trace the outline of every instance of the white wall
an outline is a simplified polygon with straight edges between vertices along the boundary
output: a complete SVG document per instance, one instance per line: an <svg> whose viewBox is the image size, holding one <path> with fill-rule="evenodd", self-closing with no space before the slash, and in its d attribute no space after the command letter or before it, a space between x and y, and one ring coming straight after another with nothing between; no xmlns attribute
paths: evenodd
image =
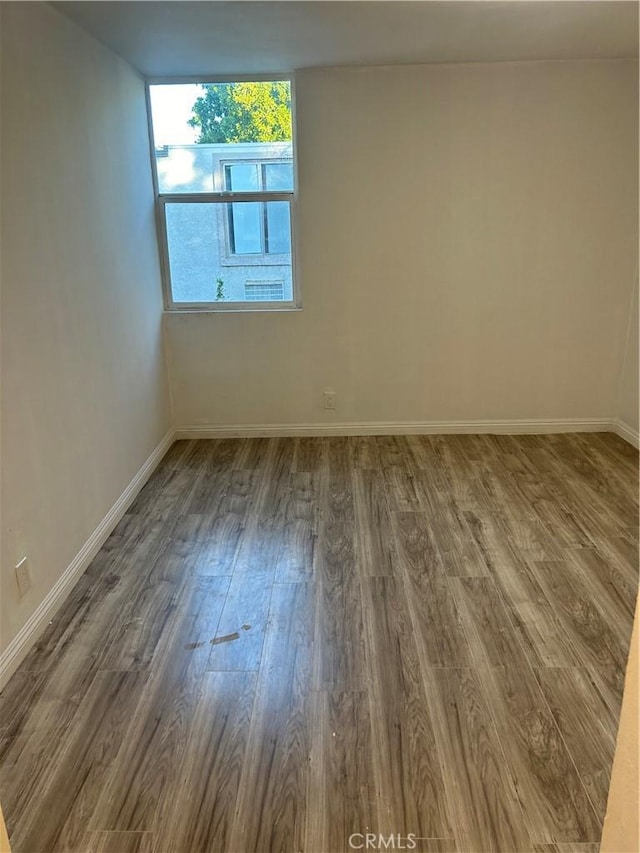
<svg viewBox="0 0 640 853"><path fill-rule="evenodd" d="M637 263L637 63L633 61L577 61L312 70L298 74L299 240L303 310L297 313L171 315L166 318L177 426L249 424L490 419L613 418L624 353L630 291ZM337 390L337 412L324 412L321 397L326 385Z"/></svg>
<svg viewBox="0 0 640 853"><path fill-rule="evenodd" d="M2 10L2 501L1 648L5 648L40 603L169 428L170 414L160 332L161 304L143 84L129 66L51 8L39 3L2 3ZM19 601L13 566L25 554L29 558L34 588Z"/></svg>
<svg viewBox="0 0 640 853"><path fill-rule="evenodd" d="M638 281L636 280L630 307L628 339L621 375L616 417L637 434L639 427L639 341L638 328L639 324Z"/></svg>

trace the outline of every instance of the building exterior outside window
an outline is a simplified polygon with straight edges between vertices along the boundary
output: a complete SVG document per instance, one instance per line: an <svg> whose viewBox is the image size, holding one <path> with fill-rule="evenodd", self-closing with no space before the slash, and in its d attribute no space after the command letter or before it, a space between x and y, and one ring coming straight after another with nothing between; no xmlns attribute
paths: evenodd
<svg viewBox="0 0 640 853"><path fill-rule="evenodd" d="M165 211L173 297L176 302L245 301L287 301L293 299L292 284L289 204L277 201L256 201L225 204L167 204ZM253 192L267 190L293 190L293 159L291 142L261 143L168 145L156 150L158 182L163 193Z"/></svg>

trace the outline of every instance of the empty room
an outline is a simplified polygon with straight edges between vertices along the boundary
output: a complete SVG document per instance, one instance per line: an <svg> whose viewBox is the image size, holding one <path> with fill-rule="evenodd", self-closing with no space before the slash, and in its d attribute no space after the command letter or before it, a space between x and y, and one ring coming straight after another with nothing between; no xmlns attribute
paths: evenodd
<svg viewBox="0 0 640 853"><path fill-rule="evenodd" d="M421 853L639 853L638 632L638 3L624 0L345 0L62 2L0 2L1 402L0 740L0 852L13 853L341 853L400 850Z"/></svg>

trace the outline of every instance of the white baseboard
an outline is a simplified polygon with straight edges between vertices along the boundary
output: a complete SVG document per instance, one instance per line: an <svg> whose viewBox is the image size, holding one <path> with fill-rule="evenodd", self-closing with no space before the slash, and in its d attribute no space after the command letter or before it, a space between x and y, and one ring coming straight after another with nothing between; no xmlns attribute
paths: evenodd
<svg viewBox="0 0 640 853"><path fill-rule="evenodd" d="M174 431L170 430L150 455L109 511L96 528L58 580L20 631L0 657L0 691L4 687L10 677L20 665L55 613L70 593L72 589L147 481L174 440Z"/></svg>
<svg viewBox="0 0 640 853"><path fill-rule="evenodd" d="M488 420L409 422L363 422L339 423L333 422L286 424L198 425L177 427L175 435L177 439L243 437L310 436L332 435L336 436L424 434L473 434L483 433L506 434L530 434L611 431L613 422L609 419L556 419L552 420Z"/></svg>
<svg viewBox="0 0 640 853"><path fill-rule="evenodd" d="M612 430L614 432L636 448L640 450L640 435L638 431L634 429L624 422L617 419L613 421Z"/></svg>

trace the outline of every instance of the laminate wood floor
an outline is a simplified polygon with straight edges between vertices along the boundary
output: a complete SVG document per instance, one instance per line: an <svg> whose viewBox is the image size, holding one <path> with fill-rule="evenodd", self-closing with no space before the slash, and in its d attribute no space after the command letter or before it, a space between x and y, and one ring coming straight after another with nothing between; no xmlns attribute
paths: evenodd
<svg viewBox="0 0 640 853"><path fill-rule="evenodd" d="M239 439L176 442L0 698L0 795L15 853L254 853L337 853L357 849L414 849L419 853L596 853L599 847L638 581L638 457L634 449L612 434L582 435Z"/></svg>

